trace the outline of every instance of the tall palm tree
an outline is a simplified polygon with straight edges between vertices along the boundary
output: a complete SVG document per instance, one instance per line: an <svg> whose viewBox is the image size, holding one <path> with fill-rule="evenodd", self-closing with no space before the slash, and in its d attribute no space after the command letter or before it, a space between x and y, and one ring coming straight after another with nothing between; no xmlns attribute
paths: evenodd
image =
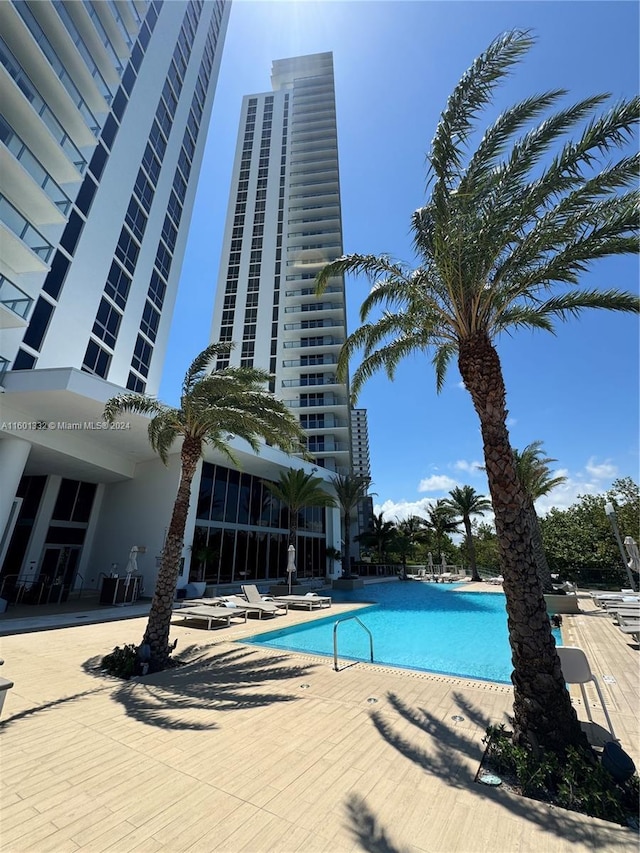
<svg viewBox="0 0 640 853"><path fill-rule="evenodd" d="M534 552L538 573L544 592L553 593L553 587L550 569L546 557L539 520L535 508L535 501L566 481L566 476L552 476L549 465L557 460L549 457L545 458L541 439L528 444L522 451L513 450L518 477L530 502L529 510L533 541Z"/></svg>
<svg viewBox="0 0 640 853"><path fill-rule="evenodd" d="M441 561L442 557L443 543L449 534L458 532L459 524L452 509L444 499L439 499L432 505L428 507L425 526L434 533L438 561Z"/></svg>
<svg viewBox="0 0 640 853"><path fill-rule="evenodd" d="M263 484L273 496L280 500L288 509L288 542L298 550L298 530L301 511L307 507L334 507L336 503L334 498L323 488L324 480L300 469L290 468L280 474L279 481L275 482L263 480Z"/></svg>
<svg viewBox="0 0 640 853"><path fill-rule="evenodd" d="M344 524L343 533L344 550L342 560L342 573L343 577L350 574L351 527L352 515L358 504L367 494L370 483L370 479L352 474L337 474L331 479L336 492L338 502L340 506Z"/></svg>
<svg viewBox="0 0 640 853"><path fill-rule="evenodd" d="M438 390L442 388L447 368L454 356L480 421L486 467L500 545L514 672L514 734L516 742L537 744L563 754L569 744L586 746L562 676L534 558L527 498L518 478L507 429L506 391L495 340L501 332L526 328L553 331L555 321L568 319L591 307L638 313L640 300L632 293L578 287L580 276L596 258L637 252L637 153L611 161L614 150L625 146L639 117L640 98L619 102L602 114L597 113L608 97L600 94L566 107L555 107L566 93L561 89L531 96L504 111L485 131L475 150L477 123L497 87L534 43L529 32L513 31L498 37L474 62L454 90L440 118L430 150L427 204L412 215L413 239L421 264L413 270L384 256L351 254L328 265L317 276L319 294L332 277L361 271L375 282L360 310L363 325L350 335L339 358L339 374L345 377L349 358L363 347L363 359L352 379L352 393L357 396L364 382L381 367L393 378L396 367L407 355L431 350ZM576 127L577 139L564 141L562 137ZM536 123L552 107L557 111Z"/></svg>
<svg viewBox="0 0 640 853"><path fill-rule="evenodd" d="M161 669L166 666L170 654L169 637L171 615L181 556L192 481L206 444L223 453L236 466L237 462L228 442L234 435L247 441L256 453L260 450L259 437L289 452L300 451L303 446L303 435L294 417L285 405L264 388L270 377L267 371L244 367L229 367L210 372L210 365L217 356L229 352L230 344L211 345L196 357L186 373L182 386L179 407L174 408L145 395L130 393L117 394L106 403L104 417L110 424L120 415L127 412L151 416L148 431L150 444L165 464L176 441L180 440L181 471L179 484L163 551L149 617L142 644L150 647L151 669Z"/></svg>
<svg viewBox="0 0 640 853"><path fill-rule="evenodd" d="M416 545L424 536L426 523L424 519L419 516L414 515L402 520L396 520L395 525L395 539L393 545L394 551L399 554L403 567L403 579L407 579L407 558L413 558Z"/></svg>
<svg viewBox="0 0 640 853"><path fill-rule="evenodd" d="M472 486L466 485L462 487L456 487L449 492L449 498L445 499L445 503L452 511L456 517L460 517L465 529L466 548L471 572L471 581L481 581L476 564L475 549L471 525L471 516L478 515L483 515L485 511L491 509L491 502L485 497L478 494Z"/></svg>

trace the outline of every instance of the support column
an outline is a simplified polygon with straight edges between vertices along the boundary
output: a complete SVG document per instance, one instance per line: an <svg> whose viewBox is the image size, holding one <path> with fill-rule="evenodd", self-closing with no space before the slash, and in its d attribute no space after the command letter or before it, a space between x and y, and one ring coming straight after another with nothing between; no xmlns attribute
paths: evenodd
<svg viewBox="0 0 640 853"><path fill-rule="evenodd" d="M10 516L11 508L32 446L29 441L11 436L5 436L0 441L0 470L2 474L2 488L0 488L0 534L4 534L5 529Z"/></svg>

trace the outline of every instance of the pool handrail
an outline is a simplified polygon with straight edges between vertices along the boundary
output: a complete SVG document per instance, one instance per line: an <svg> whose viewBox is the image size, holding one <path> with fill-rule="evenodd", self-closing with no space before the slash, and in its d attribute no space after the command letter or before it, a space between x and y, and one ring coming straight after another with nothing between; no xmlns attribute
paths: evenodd
<svg viewBox="0 0 640 853"><path fill-rule="evenodd" d="M353 616L348 616L338 619L334 622L333 633L334 659L334 668L336 672L340 671L338 667L337 642L337 629L339 624L345 621L354 620L366 631L369 636L370 644L370 661L374 662L373 636L371 632L357 616L351 615Z"/></svg>

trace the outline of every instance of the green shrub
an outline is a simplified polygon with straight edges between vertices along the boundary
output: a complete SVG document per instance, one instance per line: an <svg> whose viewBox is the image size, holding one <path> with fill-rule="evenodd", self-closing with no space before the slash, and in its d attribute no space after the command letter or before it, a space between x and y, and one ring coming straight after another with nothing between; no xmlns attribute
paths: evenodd
<svg viewBox="0 0 640 853"><path fill-rule="evenodd" d="M138 663L137 647L131 643L121 648L117 645L112 652L103 657L101 664L101 668L108 673L113 676L127 680L135 673Z"/></svg>
<svg viewBox="0 0 640 853"><path fill-rule="evenodd" d="M592 754L570 746L562 763L555 753L541 751L537 756L530 748L513 743L510 732L506 731L504 725L488 727L483 742L488 744L485 759L486 765L498 773L513 777L522 795L548 802L595 817L623 824L637 823L639 780L637 774L623 784L616 784L612 777L599 762L594 762Z"/></svg>

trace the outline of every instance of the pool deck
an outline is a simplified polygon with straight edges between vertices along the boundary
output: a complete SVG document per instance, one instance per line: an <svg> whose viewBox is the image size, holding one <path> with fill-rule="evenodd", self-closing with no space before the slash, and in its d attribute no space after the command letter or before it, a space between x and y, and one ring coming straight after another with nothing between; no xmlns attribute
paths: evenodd
<svg viewBox="0 0 640 853"><path fill-rule="evenodd" d="M241 645L235 642L259 632L325 617L329 611L290 611L289 615L206 631L197 623L173 623L171 634L191 662L184 667L125 683L97 673L94 664L117 644L139 641L147 619L132 607L113 614L115 620L89 624L90 616L69 614L73 627L53 627L54 621L35 627L15 619L16 632L0 637L1 675L14 681L2 711L0 842L5 853L36 853L74 851L214 851L260 853L375 851L379 853L527 853L531 851L638 851L637 832L530 800L475 783L486 724L507 721L513 691L506 685L343 661L344 669L336 674L330 659ZM638 645L583 597L581 615L563 617L563 643L583 647L598 679L621 744L640 767ZM597 699L587 688L595 722L605 724ZM587 720L578 689L570 688L580 720ZM334 604L331 613L354 609L352 604ZM496 587L474 584L473 591L500 591ZM11 631L6 614L0 621L3 632Z"/></svg>

